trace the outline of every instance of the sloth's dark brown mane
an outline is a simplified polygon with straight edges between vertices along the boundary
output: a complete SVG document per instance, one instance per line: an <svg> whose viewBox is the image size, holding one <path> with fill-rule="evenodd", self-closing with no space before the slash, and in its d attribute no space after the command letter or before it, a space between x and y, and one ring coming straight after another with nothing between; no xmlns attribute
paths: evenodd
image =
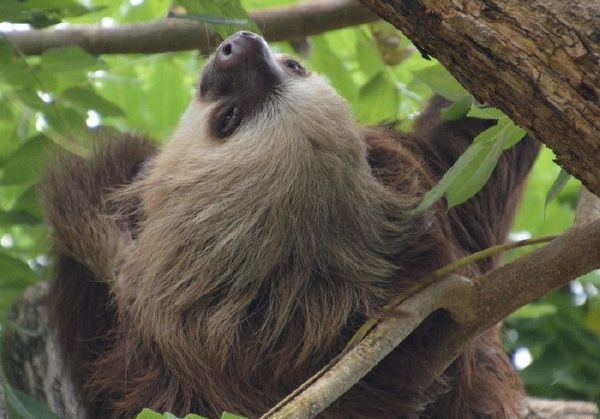
<svg viewBox="0 0 600 419"><path fill-rule="evenodd" d="M419 217L409 211L488 122L468 119L450 124L439 121L440 99L417 123L416 136L402 136L388 131L365 129L356 124L345 101L316 75L272 68L277 93L262 99L255 113L247 112L251 100L238 91L216 94L220 73L205 70L204 96L194 99L168 143L158 154L147 141L129 136L104 145L90 163L72 158L50 173L44 194L46 209L56 237L57 271L52 290L51 315L64 349L72 351L66 360L91 417L133 417L143 406L184 415L190 412L218 416L223 409L256 418L338 353L361 322L378 311L384 303L425 274L465 254L502 241L509 230L523 180L538 150L529 139L504 155L486 189L468 203L447 213L441 206ZM414 387L413 379L428 372L427 360L420 358L437 327L448 323L443 314L436 314L414 335L325 413L322 417L395 418L426 411L434 417L512 417L518 403L519 385L499 344L496 330L477 339L453 366L428 389ZM213 117L216 108L224 105L238 107L240 119L231 130L229 121ZM492 266L482 263L463 273L474 276ZM137 215L134 223L118 218L121 213ZM285 59L269 59L269 65L285 66ZM120 199L108 200L108 190Z"/></svg>

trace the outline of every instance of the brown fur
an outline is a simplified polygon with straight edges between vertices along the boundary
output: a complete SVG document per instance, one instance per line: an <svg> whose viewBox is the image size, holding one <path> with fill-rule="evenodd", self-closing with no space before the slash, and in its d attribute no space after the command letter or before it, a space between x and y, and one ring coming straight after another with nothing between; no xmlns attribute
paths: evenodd
<svg viewBox="0 0 600 419"><path fill-rule="evenodd" d="M523 181L537 153L537 146L527 139L504 154L486 189L465 204L447 213L441 204L422 216L412 216L410 210L488 122L468 119L446 124L439 121L440 99L436 99L411 136L356 126L344 101L314 76L277 73L277 99L269 100L225 141L211 138L216 112L213 98L195 99L169 143L155 158L152 146L132 136L110 142L90 163L78 160L51 173L45 189L45 205L56 236L57 268L53 288L52 318L90 417L131 418L145 406L182 415L193 412L217 417L222 410L258 417L338 353L361 322L377 312L384 303L425 274L468 253L504 241L511 224ZM415 388L414 379L428 372L427 360L421 357L441 324L449 324L443 313L437 313L357 385L320 416L326 418L395 418L421 414L437 418L514 417L520 385L500 345L496 329L477 338L431 388ZM473 277L493 267L488 260L462 272ZM143 174L136 176L143 161L147 161Z"/></svg>

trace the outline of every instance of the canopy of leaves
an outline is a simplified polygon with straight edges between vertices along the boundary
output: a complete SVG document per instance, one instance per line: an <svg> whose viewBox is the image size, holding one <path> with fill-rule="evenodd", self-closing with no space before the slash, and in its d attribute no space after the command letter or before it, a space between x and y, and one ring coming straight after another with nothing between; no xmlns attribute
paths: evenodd
<svg viewBox="0 0 600 419"><path fill-rule="evenodd" d="M147 133L160 142L168 136L193 95L203 59L192 52L169 53L146 56L137 55L93 56L76 47L52 49L37 57L25 57L0 36L0 334L10 306L25 288L49 276L49 234L37 198L36 186L47 162L58 149L65 149L83 156L87 155L90 137L119 130ZM442 198L451 206L466 201L480 189L493 169L500 154L520 140L525 133L499 112L480 105L436 62L423 59L408 40L388 25L380 23L337 31L311 38L312 52L305 60L308 66L325 77L351 104L359 120L367 124L393 123L402 129L410 128L412 120L434 92L454 102L443 112L446 119L456 119L468 114L478 117L498 119L498 124L478 137L474 144L422 203L423 208ZM600 273L594 271L564 289L516 312L505 324L506 341L530 393L543 396L600 400ZM74 24L101 24L106 26L151 20L166 16L174 4L168 0L31 0L25 1L3 0L0 12L0 29L11 30ZM514 230L518 238L561 232L571 224L577 197L578 182L561 177L552 188L561 170L552 161L552 153L545 149L531 175ZM223 35L239 29L257 30L247 18L247 11L286 4L293 1L263 0L180 0L175 3L186 10L190 17L216 24L216 30ZM38 406L17 395L19 411L13 404L14 417L28 417L21 409L29 407L33 412ZM274 44L276 50L294 53L290 44ZM147 411L139 418L172 417ZM516 257L522 249L509 256Z"/></svg>

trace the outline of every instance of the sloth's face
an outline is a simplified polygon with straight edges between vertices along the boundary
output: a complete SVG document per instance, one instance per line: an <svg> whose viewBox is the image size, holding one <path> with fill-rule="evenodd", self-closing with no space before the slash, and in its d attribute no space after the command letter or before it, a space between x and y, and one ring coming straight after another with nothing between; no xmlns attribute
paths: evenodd
<svg viewBox="0 0 600 419"><path fill-rule="evenodd" d="M224 139L232 135L243 122L247 122L264 110L265 106L288 94L285 88L286 82L301 82L312 75L296 60L287 56L274 54L262 37L250 32L238 32L222 42L203 70L199 84L198 95L200 102L207 105L213 105L209 118L209 134L215 138Z"/></svg>
<svg viewBox="0 0 600 419"><path fill-rule="evenodd" d="M356 122L348 104L323 78L312 73L291 56L274 54L262 37L249 32L238 32L225 40L208 61L202 73L197 94L192 100L156 164L175 165L185 170L186 176L193 177L196 171L205 171L214 166L219 167L218 172L234 176L238 173L262 172L283 174L272 166L288 166L292 171L310 171L317 167L333 166L349 170L358 164L366 164L366 147L361 129Z"/></svg>
<svg viewBox="0 0 600 419"><path fill-rule="evenodd" d="M177 141L182 141L195 148L237 148L247 146L254 142L250 139L261 137L263 147L268 140L290 144L295 136L295 143L301 142L300 135L314 144L327 137L333 130L342 135L346 130L355 126L354 121L346 101L319 76L308 71L301 63L287 55L274 54L261 36L248 32L239 32L224 40L206 64L201 76L197 95L192 101L173 137Z"/></svg>

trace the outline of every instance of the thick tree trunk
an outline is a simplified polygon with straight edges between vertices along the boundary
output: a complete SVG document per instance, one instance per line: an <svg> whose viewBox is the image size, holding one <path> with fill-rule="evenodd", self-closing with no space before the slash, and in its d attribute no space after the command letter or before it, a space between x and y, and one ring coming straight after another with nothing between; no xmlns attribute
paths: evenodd
<svg viewBox="0 0 600 419"><path fill-rule="evenodd" d="M559 164L579 179L594 193L600 194L600 166L598 159L600 149L600 3L596 0L424 0L360 0L366 5L405 33L422 52L435 57L482 103L489 103L501 109L535 138L547 144L556 154Z"/></svg>

